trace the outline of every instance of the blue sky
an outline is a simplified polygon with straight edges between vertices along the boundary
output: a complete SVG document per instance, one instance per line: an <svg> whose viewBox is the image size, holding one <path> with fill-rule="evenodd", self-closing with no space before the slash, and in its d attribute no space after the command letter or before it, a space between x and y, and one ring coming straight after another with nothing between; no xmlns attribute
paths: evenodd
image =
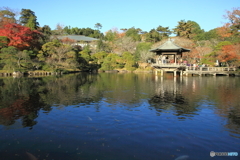
<svg viewBox="0 0 240 160"><path fill-rule="evenodd" d="M65 26L84 28L89 27L94 29L94 25L97 23L101 23L103 27L100 31L104 32L113 28L132 28L130 27L140 28L144 31L148 31L159 26L174 28L180 20L191 20L196 22L206 31L222 26L226 21L223 17L227 10L231 10L232 8L240 6L240 0L123 0L119 1L115 0L5 0L0 3L1 7L8 7L15 10L21 11L22 8L34 11L40 26L49 25L51 29L55 29L57 24L59 23Z"/></svg>

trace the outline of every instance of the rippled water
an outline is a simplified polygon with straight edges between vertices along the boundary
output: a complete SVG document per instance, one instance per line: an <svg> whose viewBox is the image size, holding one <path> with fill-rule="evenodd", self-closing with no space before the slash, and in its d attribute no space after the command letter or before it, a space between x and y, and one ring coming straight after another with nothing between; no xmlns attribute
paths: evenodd
<svg viewBox="0 0 240 160"><path fill-rule="evenodd" d="M240 152L240 77L173 77L169 74L162 78L151 74L122 74L103 73L99 74L89 74L67 75L59 77L14 78L0 78L0 154L2 160L24 160L37 158L41 160L136 160L173 160L177 158L203 160L211 159L209 151L222 152ZM217 159L239 159L239 157L213 157Z"/></svg>

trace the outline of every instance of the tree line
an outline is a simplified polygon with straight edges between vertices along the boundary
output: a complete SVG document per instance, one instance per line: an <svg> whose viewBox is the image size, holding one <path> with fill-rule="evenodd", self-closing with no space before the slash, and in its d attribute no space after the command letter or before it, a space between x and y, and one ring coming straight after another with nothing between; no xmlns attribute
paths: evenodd
<svg viewBox="0 0 240 160"><path fill-rule="evenodd" d="M27 9L23 9L18 13L7 7L0 8L0 69L3 70L21 71L34 70L59 71L76 70L90 70L94 69L107 70L119 69L134 70L140 68L140 63L145 63L150 59L156 58L154 53L149 52L150 49L158 46L164 43L173 33L177 36L171 37L176 44L192 50L188 53L184 53L183 59L191 63L202 63L212 65L217 61L226 66L240 66L240 37L239 33L240 27L240 8L234 8L230 11L226 11L225 18L229 21L221 27L215 28L209 31L204 31L197 22L189 20L180 20L175 28L171 29L160 25L147 32L135 27L116 29L111 29L104 33L99 32L102 27L101 23L96 23L94 29L90 28L81 28L62 25L58 23L53 31L47 24L41 27L38 22L34 11ZM71 39L64 39L60 40L55 37L61 35L83 35L99 39L90 43L84 47L77 46L75 41ZM18 14L20 15L18 19L16 18Z"/></svg>

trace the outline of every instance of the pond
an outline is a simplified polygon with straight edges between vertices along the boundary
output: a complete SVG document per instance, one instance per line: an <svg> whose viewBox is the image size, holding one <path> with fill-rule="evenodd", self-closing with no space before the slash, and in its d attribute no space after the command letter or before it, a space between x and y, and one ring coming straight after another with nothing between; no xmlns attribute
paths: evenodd
<svg viewBox="0 0 240 160"><path fill-rule="evenodd" d="M173 77L170 73L162 77L151 74L117 73L108 73L90 74L82 73L65 75L58 77L54 76L38 77L24 77L20 78L4 77L0 78L0 154L2 160L54 160L161 160L181 160L185 159L202 160L214 159L209 155L211 151L218 152L234 152L240 154L240 78L220 76L214 77ZM232 157L214 156L215 159L239 159L240 155Z"/></svg>

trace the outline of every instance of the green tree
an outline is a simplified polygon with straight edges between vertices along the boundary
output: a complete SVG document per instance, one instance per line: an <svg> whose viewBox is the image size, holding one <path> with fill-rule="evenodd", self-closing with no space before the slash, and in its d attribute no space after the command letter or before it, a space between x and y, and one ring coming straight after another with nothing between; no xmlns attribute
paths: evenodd
<svg viewBox="0 0 240 160"><path fill-rule="evenodd" d="M107 41L113 42L114 41L117 39L117 34L119 34L115 31L110 30L106 32L104 40L105 39Z"/></svg>
<svg viewBox="0 0 240 160"><path fill-rule="evenodd" d="M20 20L20 24L21 24L30 28L33 30L38 29L39 25L39 23L37 21L37 16L36 18L35 12L31 11L33 10L27 9L22 9L21 13L19 14L21 15Z"/></svg>
<svg viewBox="0 0 240 160"><path fill-rule="evenodd" d="M118 55L114 53L109 53L104 59L102 65L101 63L101 68L99 69L104 70L111 70L115 69L120 68L121 64L118 62L121 62L121 57Z"/></svg>
<svg viewBox="0 0 240 160"><path fill-rule="evenodd" d="M219 38L219 35L217 33L217 29L216 28L211 30L210 30L204 33L204 37L203 35L204 39L202 40L206 40L217 39Z"/></svg>
<svg viewBox="0 0 240 160"><path fill-rule="evenodd" d="M161 40L162 39L169 37L169 34L170 36L172 32L171 31L169 28L170 27L163 27L159 25L156 30L160 33Z"/></svg>
<svg viewBox="0 0 240 160"><path fill-rule="evenodd" d="M18 53L16 55L18 68L32 69L33 67L33 66L30 60L30 56L32 53L32 51L24 50L22 51L18 51Z"/></svg>
<svg viewBox="0 0 240 160"><path fill-rule="evenodd" d="M104 60L104 59L107 55L107 53L103 51L102 52L98 52L92 55L92 58L94 62L98 64L102 64Z"/></svg>
<svg viewBox="0 0 240 160"><path fill-rule="evenodd" d="M10 41L8 37L4 36L0 36L0 49L8 46L8 44Z"/></svg>
<svg viewBox="0 0 240 160"><path fill-rule="evenodd" d="M140 34L139 36L139 32L142 30L138 28L137 29L134 27L132 27L128 29L125 33L125 34L127 37L131 37L134 41L140 41L141 39Z"/></svg>
<svg viewBox="0 0 240 160"><path fill-rule="evenodd" d="M46 58L50 57L55 54L56 54L56 48L61 46L61 43L57 40L53 40L55 41L49 42L43 45L41 50L40 50L38 55L36 56L38 57L40 61L45 61L46 59Z"/></svg>
<svg viewBox="0 0 240 160"><path fill-rule="evenodd" d="M191 39L193 34L193 26L194 24L189 21L188 21L183 20L179 21L177 26L173 29L173 31L177 36L186 38Z"/></svg>
<svg viewBox="0 0 240 160"><path fill-rule="evenodd" d="M103 26L99 23L96 23L94 27L98 30L100 30L102 27Z"/></svg>
<svg viewBox="0 0 240 160"><path fill-rule="evenodd" d="M43 44L49 42L50 40L50 38L52 34L51 28L47 25L45 25L39 29L42 34L43 32Z"/></svg>
<svg viewBox="0 0 240 160"><path fill-rule="evenodd" d="M228 41L222 41L218 43L214 48L214 52L221 50L223 46L227 45L231 45L232 43Z"/></svg>
<svg viewBox="0 0 240 160"><path fill-rule="evenodd" d="M18 51L15 47L11 46L10 47L2 48L1 51L1 63L5 64L4 65L4 69L11 70L15 71L15 69L19 68L18 61Z"/></svg>
<svg viewBox="0 0 240 160"><path fill-rule="evenodd" d="M118 32L113 30L110 30L106 32L104 39L106 42L108 46L109 50L109 52L114 52L114 51L117 47L116 42L118 38Z"/></svg>
<svg viewBox="0 0 240 160"><path fill-rule="evenodd" d="M159 32L155 29L151 29L149 33L146 33L146 42L151 42L155 43L161 40L161 36Z"/></svg>
<svg viewBox="0 0 240 160"><path fill-rule="evenodd" d="M136 61L134 55L133 55L129 52L124 52L122 56L122 58L125 64L124 67L125 68L130 71L132 71L136 69Z"/></svg>
<svg viewBox="0 0 240 160"><path fill-rule="evenodd" d="M103 40L104 39L100 39L97 41L97 45L96 48L97 52L106 51L107 52L111 50L111 48L108 43Z"/></svg>
<svg viewBox="0 0 240 160"><path fill-rule="evenodd" d="M191 34L192 39L197 41L204 40L205 39L204 35L205 31L202 29L201 28L199 24L194 21L189 21L187 22L192 24L192 36Z"/></svg>
<svg viewBox="0 0 240 160"><path fill-rule="evenodd" d="M194 21L189 21L191 20L185 21L186 20L182 20L178 22L178 24L173 30L174 33L178 35L177 36L186 38L196 40L196 41L205 40L205 31L201 29L200 25Z"/></svg>
<svg viewBox="0 0 240 160"><path fill-rule="evenodd" d="M55 41L49 42L43 45L41 50L37 56L39 60L45 64L43 67L44 70L59 70L72 68L70 69L76 69L85 65L87 65L85 62L87 61L84 59L85 54L83 54L84 56L81 56L81 54L79 54L77 50L73 50L75 49L71 46L66 44L63 44L57 40L53 40ZM79 65L81 62L81 66Z"/></svg>
<svg viewBox="0 0 240 160"><path fill-rule="evenodd" d="M121 29L124 33L125 32L129 29L125 28L121 28L120 31Z"/></svg>
<svg viewBox="0 0 240 160"><path fill-rule="evenodd" d="M147 62L148 59L152 57L154 53L148 51L151 49L152 43L148 42L141 42L143 43L139 43L136 48L135 54L133 55L135 55L135 59L138 61Z"/></svg>
<svg viewBox="0 0 240 160"><path fill-rule="evenodd" d="M92 31L94 32L87 36L95 38L103 39L104 35L98 30L94 30Z"/></svg>
<svg viewBox="0 0 240 160"><path fill-rule="evenodd" d="M92 52L88 49L90 48L85 47L87 48L83 49L80 53L79 51L80 56L86 60L87 64L88 64L91 59L92 59L90 53Z"/></svg>
<svg viewBox="0 0 240 160"><path fill-rule="evenodd" d="M71 29L72 31L71 26L65 26L63 29L65 34L72 34L71 31Z"/></svg>

